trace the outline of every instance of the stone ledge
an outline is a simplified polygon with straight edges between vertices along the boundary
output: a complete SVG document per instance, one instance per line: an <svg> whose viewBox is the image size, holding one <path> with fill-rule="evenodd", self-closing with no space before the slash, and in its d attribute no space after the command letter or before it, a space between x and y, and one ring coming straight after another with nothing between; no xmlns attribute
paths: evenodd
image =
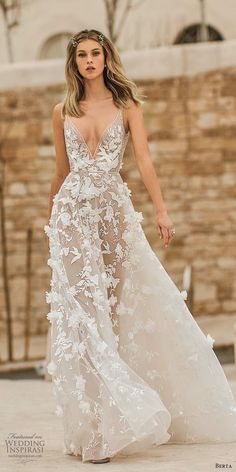
<svg viewBox="0 0 236 472"><path fill-rule="evenodd" d="M228 41L168 46L164 46L157 48L147 48L140 50L131 50L120 53L124 68L128 76L133 80L142 80L146 81L185 76L194 76L198 74L230 67L236 67L236 40L226 40ZM18 62L11 64L5 64L0 67L0 81L1 85L0 90L8 90L38 86L47 86L61 84L65 83L64 71L65 63L65 59L50 59L24 62Z"/></svg>

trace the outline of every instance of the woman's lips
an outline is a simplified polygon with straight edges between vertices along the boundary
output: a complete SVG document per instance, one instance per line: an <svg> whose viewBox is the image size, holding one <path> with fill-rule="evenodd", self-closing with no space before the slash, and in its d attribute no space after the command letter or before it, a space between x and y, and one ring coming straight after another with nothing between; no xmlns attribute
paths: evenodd
<svg viewBox="0 0 236 472"><path fill-rule="evenodd" d="M96 69L94 67L90 67L85 69L88 71L92 71Z"/></svg>

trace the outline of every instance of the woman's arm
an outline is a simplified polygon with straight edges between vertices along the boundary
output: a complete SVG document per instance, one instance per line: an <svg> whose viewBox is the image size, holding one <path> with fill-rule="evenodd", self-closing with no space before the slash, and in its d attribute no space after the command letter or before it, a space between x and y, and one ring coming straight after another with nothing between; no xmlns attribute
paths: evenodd
<svg viewBox="0 0 236 472"><path fill-rule="evenodd" d="M48 220L50 219L53 201L54 196L59 190L63 182L70 171L69 161L66 150L64 135L63 121L61 117L61 108L62 104L60 103L54 106L52 117L53 133L54 139L54 143L56 155L55 164L55 172L52 180L50 194L49 198L48 213Z"/></svg>
<svg viewBox="0 0 236 472"><path fill-rule="evenodd" d="M158 233L164 242L166 247L174 236L170 234L174 226L167 213L160 186L151 158L146 134L142 110L140 105L130 100L128 109L127 110L127 116L128 126L131 135L136 161L143 181L153 202L155 209L157 220L157 227Z"/></svg>

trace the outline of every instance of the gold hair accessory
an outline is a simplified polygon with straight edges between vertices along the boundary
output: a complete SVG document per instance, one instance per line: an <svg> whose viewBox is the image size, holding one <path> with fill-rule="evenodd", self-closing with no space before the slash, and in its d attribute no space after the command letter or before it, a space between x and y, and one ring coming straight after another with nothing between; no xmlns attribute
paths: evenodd
<svg viewBox="0 0 236 472"><path fill-rule="evenodd" d="M103 34L99 34L98 37L99 42L103 47L104 38ZM74 48L75 47L76 47L78 43L78 41L73 37L71 38L71 42Z"/></svg>

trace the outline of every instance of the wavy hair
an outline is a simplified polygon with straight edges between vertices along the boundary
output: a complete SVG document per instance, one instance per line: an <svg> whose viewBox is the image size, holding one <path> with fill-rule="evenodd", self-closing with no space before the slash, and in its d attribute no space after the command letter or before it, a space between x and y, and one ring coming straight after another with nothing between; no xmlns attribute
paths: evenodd
<svg viewBox="0 0 236 472"><path fill-rule="evenodd" d="M78 117L83 116L84 112L80 108L80 102L84 97L85 88L83 76L79 73L76 62L76 47L79 42L86 39L92 39L96 41L102 46L104 54L104 61L107 67L104 67L103 74L105 86L111 91L114 102L118 107L127 106L128 99L132 99L136 103L143 103L142 98L147 97L144 95L139 93L136 84L126 77L123 68L119 54L115 46L104 34L97 30L93 29L85 29L73 35L67 46L67 50L65 70L66 86L66 94L61 111L62 119L67 114ZM103 39L101 42L101 35Z"/></svg>

